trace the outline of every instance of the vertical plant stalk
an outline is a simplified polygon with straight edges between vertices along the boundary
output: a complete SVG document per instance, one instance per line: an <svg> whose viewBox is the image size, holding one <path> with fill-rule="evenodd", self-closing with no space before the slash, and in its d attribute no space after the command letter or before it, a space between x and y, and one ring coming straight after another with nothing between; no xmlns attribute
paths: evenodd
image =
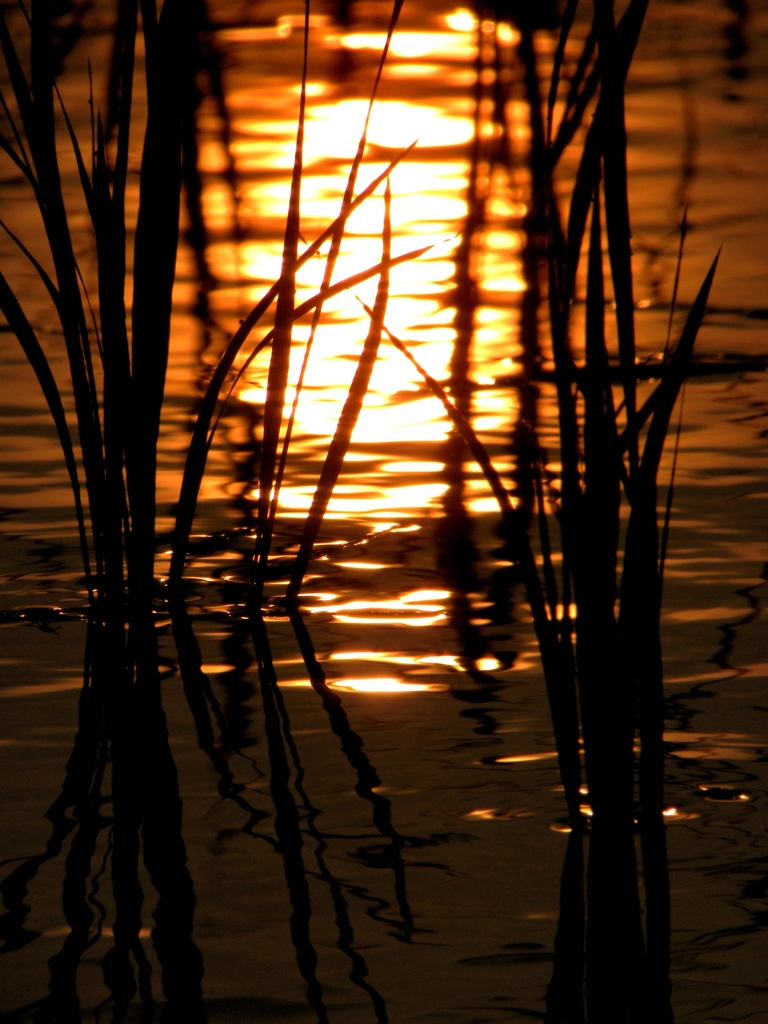
<svg viewBox="0 0 768 1024"><path fill-rule="evenodd" d="M659 563L659 602L661 606L663 596L664 574L669 538L672 512L673 508L675 484L682 426L685 395L685 380L680 393L680 405L670 477L665 505L665 512L660 544Z"/></svg>
<svg viewBox="0 0 768 1024"><path fill-rule="evenodd" d="M370 326L346 400L325 460L302 536L287 591L288 602L296 601L326 511L341 470L357 420L360 414L380 345L388 297L391 248L391 191L388 178L385 188L385 199L381 270L376 298L370 319Z"/></svg>
<svg viewBox="0 0 768 1024"><path fill-rule="evenodd" d="M634 695L630 680L623 671L615 610L619 540L620 479L615 416L605 337L605 305L600 181L594 188L588 263L586 326L586 366L579 376L584 400L584 481L575 513L574 532L577 539L573 569L577 616L577 663L587 782L593 815L587 882L589 909L587 928L587 1004L590 1013L600 1021L610 1005L624 1007L636 1000L635 964L642 960L642 936L633 831L634 779Z"/></svg>
<svg viewBox="0 0 768 1024"><path fill-rule="evenodd" d="M272 534L270 507L275 479L277 456L289 372L296 285L296 275L300 229L300 210L308 60L310 2L305 0L304 43L300 101L296 145L284 242L281 276L278 286L274 331L264 414L258 496L257 538L253 574L253 588L249 600L251 608L260 608L263 591L263 575L267 566Z"/></svg>
<svg viewBox="0 0 768 1024"><path fill-rule="evenodd" d="M148 114L140 177L139 210L136 229L132 321L131 433L126 440L127 479L132 528L129 568L132 625L137 638L137 656L150 673L157 670L153 660L152 604L154 584L155 508L157 446L168 356L172 300L179 230L184 93L192 62L194 39L189 6L182 0L166 0L157 19L153 0L140 0L146 55Z"/></svg>
<svg viewBox="0 0 768 1024"><path fill-rule="evenodd" d="M660 633L659 543L657 517L657 475L672 412L688 370L696 337L701 324L719 257L718 253L692 305L678 343L657 388L658 400L648 429L642 457L632 490L632 507L626 537L619 626L622 647L635 683L639 706L640 757L639 780L641 842L646 894L646 995L648 1011L661 1021L671 1021L669 969L670 931L670 903L664 819L664 757L663 740L664 706Z"/></svg>
<svg viewBox="0 0 768 1024"><path fill-rule="evenodd" d="M626 74L622 66L613 14L613 0L595 0L595 20L602 71L601 99L606 107L601 127L605 182L606 217L619 343L619 353L630 441L629 453L630 475L636 470L638 462L638 432L636 424L636 391L634 309L626 155L627 143L624 104L624 89ZM640 0L644 15L647 0Z"/></svg>
<svg viewBox="0 0 768 1024"><path fill-rule="evenodd" d="M363 129L349 174L342 202L341 211L332 234L330 249L326 258L320 292L326 291L330 286L344 234L346 223L353 201L358 172L365 152L370 119L390 45L404 0L395 0L388 30L371 93ZM269 513L269 531L273 531L281 487L286 465L295 418L305 375L324 303L320 300L315 307L290 414L283 441Z"/></svg>

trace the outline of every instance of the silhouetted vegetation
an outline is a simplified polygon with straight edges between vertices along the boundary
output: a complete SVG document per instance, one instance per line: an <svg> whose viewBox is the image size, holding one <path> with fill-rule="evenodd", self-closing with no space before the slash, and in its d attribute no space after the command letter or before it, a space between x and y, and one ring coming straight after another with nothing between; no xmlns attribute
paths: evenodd
<svg viewBox="0 0 768 1024"><path fill-rule="evenodd" d="M6 126L0 145L34 193L54 274L51 278L23 239L12 238L39 275L58 317L68 357L77 433L71 431L58 383L21 299L0 274L0 307L36 375L54 420L72 488L90 608L80 724L61 794L48 810L52 832L45 852L19 864L3 882L5 953L37 938L25 925L29 883L75 830L66 865L64 912L71 931L51 965L49 995L7 1019L78 1020L77 967L105 921L86 883L110 871L115 906L114 945L102 964L118 1022L137 993L148 1014L154 1011L148 961L141 945L140 858L158 895L152 939L162 968L163 1020L204 1021L202 958L192 938L195 897L181 830L181 803L161 698L156 619L170 612L183 685L201 748L216 773L219 794L242 812L243 830L279 851L291 904L290 926L297 962L318 1022L328 1020L309 928L311 910L302 848L304 834L315 838L318 870L333 897L340 947L350 959L350 979L367 993L380 1023L388 1014L355 943L342 888L328 867L273 664L263 608L265 582L274 577L273 534L305 369L325 301L370 278L379 278L370 324L294 557L279 563L290 579L283 599L303 662L380 835L406 942L413 928L402 851L417 840L399 835L374 768L317 658L301 610L301 588L383 343L393 345L414 366L453 424L452 459L460 463L462 442L479 466L500 508L503 549L523 584L538 638L571 832L561 883L561 910L545 1019L553 1024L672 1020L669 977L670 903L665 841L662 667L659 622L671 500L659 536L657 477L672 414L687 376L708 370L691 362L717 263L716 256L678 336L651 370L637 359L624 105L625 85L648 0L631 0L617 22L611 0L597 0L579 57L563 69L579 0L569 0L561 14L551 81L543 91L533 35L558 24L554 7L498 3L494 16L515 22L529 114L531 191L526 220L522 374L510 379L526 411L515 437L516 475L513 494L470 424L466 370L474 301L468 253L485 211L475 172L479 161L509 165L505 90L497 83L494 116L503 128L486 152L477 133L457 293L463 326L448 383L435 380L386 324L390 269L427 251L428 246L392 258L389 175L414 149L409 143L369 185L356 192L366 152L368 119L352 164L338 218L308 246L301 236L301 193L308 56L312 46L307 2L301 101L280 275L225 346L196 413L183 472L167 582L156 576L157 449L163 406L182 201L187 203L201 290L198 312L207 317L205 227L195 170L201 68L222 111L226 104L203 4L165 0L158 16L149 0L119 0L105 121L95 108L85 151L58 94L54 74L77 35L48 4L33 0L31 11L0 18L0 40L14 97L3 100ZM275 838L257 831L265 813L250 804L224 756L228 725L207 680L188 611L184 569L209 450L226 403L255 356L270 348L259 452L254 549L242 597L258 671L267 742ZM62 122L74 153L97 252L98 294L88 297L73 243L56 148ZM332 280L349 216L384 186L381 262L339 282ZM546 381L556 386L561 473L555 484L544 473L544 454L536 425L537 386ZM313 313L291 415L285 419L293 325ZM296 272L328 243L322 285L313 298L296 305ZM554 184L565 150L583 137L566 219ZM143 131L136 223L127 214L129 138ZM575 343L572 316L583 261L586 265L584 345ZM143 37L146 120L135 115L136 38ZM403 0L396 0L370 102L372 107ZM639 830L645 898L643 923L634 837ZM94 866L98 835L109 831L108 859ZM250 337L274 305L274 325L255 343ZM660 381L641 405L637 385L652 375ZM549 339L537 321L541 295L547 298ZM614 316L619 352L609 351L608 317ZM584 898L584 838L590 837ZM125 306L129 273L133 282L130 309ZM552 368L540 365L549 344Z"/></svg>

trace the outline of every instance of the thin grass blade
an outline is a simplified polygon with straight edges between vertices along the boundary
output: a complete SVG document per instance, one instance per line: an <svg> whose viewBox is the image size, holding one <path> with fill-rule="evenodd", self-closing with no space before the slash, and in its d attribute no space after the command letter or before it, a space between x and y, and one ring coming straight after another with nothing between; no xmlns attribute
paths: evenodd
<svg viewBox="0 0 768 1024"><path fill-rule="evenodd" d="M565 50L578 6L579 0L567 0L566 6L562 16L560 35L553 59L553 66L548 97L546 126L547 132L546 142L549 149L552 140L553 118Z"/></svg>
<svg viewBox="0 0 768 1024"><path fill-rule="evenodd" d="M664 519L660 545L658 579L659 577L659 600L661 601L663 590L664 572L670 532L672 508L673 508L675 482L680 442L682 426L685 391L685 381L681 390L680 405L669 485L666 498Z"/></svg>
<svg viewBox="0 0 768 1024"><path fill-rule="evenodd" d="M663 355L662 366L666 365L669 353L673 323L676 310L679 284L685 240L688 229L687 216L688 208L686 203L684 208L680 231L680 238L677 261L672 293L670 303L670 311Z"/></svg>
<svg viewBox="0 0 768 1024"><path fill-rule="evenodd" d="M93 202L94 204L93 186L84 163L80 146L58 88L55 87L60 106L70 138L78 169L81 185L92 222L94 218Z"/></svg>
<svg viewBox="0 0 768 1024"><path fill-rule="evenodd" d="M78 472L70 433L58 388L45 355L35 333L4 276L0 273L0 307L11 329L19 341L26 357L37 378L51 413L57 431L73 493L83 565L91 600L93 595L87 535Z"/></svg>
<svg viewBox="0 0 768 1024"><path fill-rule="evenodd" d="M552 169L557 165L563 153L574 137L582 123L588 106L597 91L601 76L600 60L596 60L582 88L574 97L573 102L568 104L564 117L560 125L555 139L549 151L549 162ZM590 36L585 45L585 56L591 55L590 50L594 42L594 37Z"/></svg>
<svg viewBox="0 0 768 1024"><path fill-rule="evenodd" d="M330 286L353 199L357 176L365 151L371 114L392 38L404 0L395 0L388 30L369 102L363 129L352 164L343 196L341 212L331 240L330 250L326 259L321 291ZM301 392L316 332L324 305L320 301L315 308L288 422L286 428L269 511L270 532L273 527L295 419Z"/></svg>
<svg viewBox="0 0 768 1024"><path fill-rule="evenodd" d="M34 147L35 129L33 103L29 86L23 71L3 12L0 12L0 42L23 127L34 156Z"/></svg>
<svg viewBox="0 0 768 1024"><path fill-rule="evenodd" d="M4 94L0 88L0 104L10 125L23 162L25 175L35 184L36 184L27 152L21 134L18 129L16 122L7 104Z"/></svg>
<svg viewBox="0 0 768 1024"><path fill-rule="evenodd" d="M267 563L271 541L270 500L273 488L289 371L296 286L296 275L300 229L300 208L309 44L310 2L306 0L305 7L303 60L298 124L288 212L285 231L281 275L278 287L276 313L264 411L258 494L257 542L254 565L255 601L259 608L261 592L258 581Z"/></svg>
<svg viewBox="0 0 768 1024"><path fill-rule="evenodd" d="M292 571L287 593L289 600L297 597L334 488L338 479L368 388L381 340L389 290L391 238L391 192L388 179L386 184L381 271L375 303L370 315L370 326L344 406L322 470L302 536L297 556Z"/></svg>
<svg viewBox="0 0 768 1024"><path fill-rule="evenodd" d="M709 294L720 256L718 252L692 305L678 343L668 363L665 374L656 390L657 398L642 456L641 469L643 476L649 480L651 476L655 480L673 408L686 375L699 329L705 315Z"/></svg>
<svg viewBox="0 0 768 1024"><path fill-rule="evenodd" d="M49 294L57 309L60 310L60 296L58 290L48 274L39 262L21 241L2 220L0 226L12 240L33 266Z"/></svg>
<svg viewBox="0 0 768 1024"><path fill-rule="evenodd" d="M37 183L31 170L22 160L5 137L0 134L0 146L3 150L17 166L33 187L35 190L37 187Z"/></svg>

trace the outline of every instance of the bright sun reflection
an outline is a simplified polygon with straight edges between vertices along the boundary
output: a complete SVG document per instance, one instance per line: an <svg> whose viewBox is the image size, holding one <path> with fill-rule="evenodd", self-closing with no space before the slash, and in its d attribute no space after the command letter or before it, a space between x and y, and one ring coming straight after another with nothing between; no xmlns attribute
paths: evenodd
<svg viewBox="0 0 768 1024"><path fill-rule="evenodd" d="M476 31L478 24L477 19L471 10L464 8L460 8L445 17L448 27L457 32L471 32Z"/></svg>
<svg viewBox="0 0 768 1024"><path fill-rule="evenodd" d="M396 57L406 58L439 57L456 60L472 60L476 52L476 40L471 33L427 32L418 32L398 31L391 40L390 53ZM368 32L347 34L341 38L341 43L344 48L352 50L372 50L381 52L386 38L385 33Z"/></svg>
<svg viewBox="0 0 768 1024"><path fill-rule="evenodd" d="M475 126L472 88L479 42L490 42L488 22L480 24L471 6L447 7L424 31L398 30L392 38L385 93L374 105L368 130L369 145L358 175L358 191L383 172L396 154L415 141L417 146L390 174L394 254L430 246L418 259L391 268L386 327L405 342L429 374L441 382L449 378L456 339L456 260L468 211L471 146ZM218 230L243 228L243 242L216 240L209 249L210 264L225 287L216 292L217 313L242 318L244 304L254 304L281 274L283 229L289 200L300 87L264 72L228 93L232 132L230 151L210 143L200 153L208 177L203 198L209 220ZM442 515L448 485L441 447L453 430L441 402L427 390L418 372L385 339L382 343L342 473L328 506L326 520L408 528L408 522ZM470 380L485 387L472 395L471 421L485 443L494 443L514 425L515 393L493 387L497 378L517 368L511 358L520 356L518 294L526 287L521 259L526 243L520 220L527 212L520 184L499 166L490 173L486 226L474 262L480 301L475 317ZM325 300L295 416L289 462L277 504L282 521L301 521L309 511L329 438L335 431L370 323L361 302L373 304L378 282L375 277ZM338 215L369 104L365 92L343 89L316 67L308 82L301 190L301 232L311 242ZM415 601L405 596L378 603L307 600L313 612L322 611L340 622L424 627L448 621L444 598ZM380 261L384 210L383 185L348 220L334 271L336 282ZM383 31L341 31L331 18L312 16L313 42L360 53L358 62L374 65L386 38ZM296 46L301 27L293 14L265 24L223 30L220 39L260 49ZM253 407L257 425L265 400L270 351L267 347L248 367L236 389L237 401ZM358 581L388 579L400 557L330 561L335 570L353 572ZM294 326L284 416L289 416L311 322L308 315ZM473 465L465 494L469 511L496 516L499 508ZM305 262L297 272L297 303L314 296L323 278L324 256ZM512 137L528 130L526 105L517 97L509 102ZM428 664L450 671L470 671L473 663L438 653ZM240 180L237 205L223 179L230 156ZM517 42L516 29L499 22L495 38L502 47ZM271 313L252 339L257 342L272 325ZM495 660L488 658L475 666L481 671L496 671ZM219 494L210 482L202 499Z"/></svg>
<svg viewBox="0 0 768 1024"><path fill-rule="evenodd" d="M336 680L331 683L332 688L345 689L367 693L403 693L427 691L435 688L433 684L414 683L404 682L397 678L363 678L355 679L351 678Z"/></svg>
<svg viewBox="0 0 768 1024"><path fill-rule="evenodd" d="M457 116L446 112L438 107L395 100L383 100L376 104L372 112L368 136L369 142L375 145L403 149L417 139L419 149L441 146L455 146L469 142L473 133L473 119L468 116ZM349 99L330 105L319 105L310 109L306 132L309 143L322 137L326 146L336 143L357 145L368 109L368 100Z"/></svg>
<svg viewBox="0 0 768 1024"><path fill-rule="evenodd" d="M407 593L398 598L387 600L362 600L342 602L338 604L324 603L320 607L308 605L307 610L314 614L331 613L336 621L349 623L390 624L401 626L420 627L428 626L443 621L447 618L443 605L435 602L444 600L450 596L449 592L441 590L421 590ZM311 596L302 594L303 599Z"/></svg>
<svg viewBox="0 0 768 1024"><path fill-rule="evenodd" d="M557 757L557 751L502 756L494 759L495 763L502 764L508 764L530 762L544 760Z"/></svg>

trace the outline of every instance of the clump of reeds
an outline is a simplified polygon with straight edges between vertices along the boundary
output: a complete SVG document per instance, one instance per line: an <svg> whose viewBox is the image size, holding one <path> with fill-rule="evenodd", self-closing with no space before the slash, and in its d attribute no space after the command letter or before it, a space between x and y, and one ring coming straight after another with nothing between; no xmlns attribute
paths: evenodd
<svg viewBox="0 0 768 1024"><path fill-rule="evenodd" d="M53 21L49 4L34 0L30 14L20 5L27 35L0 15L0 40L13 95L0 97L7 127L0 146L30 186L40 215L47 254L40 257L6 228L21 254L32 263L56 311L68 357L77 442L49 361L19 297L0 274L0 307L36 374L56 426L72 488L89 605L89 629L80 728L62 793L49 812L54 832L46 854L25 863L2 884L8 912L0 927L8 950L36 937L24 929L26 887L42 862L57 854L71 826L66 810L78 808L78 856L69 862L68 881L88 874L97 836L106 825L102 784L110 764L113 820L109 847L115 903L114 948L104 960L105 977L121 1016L137 989L131 958L136 962L141 999L149 1006L148 965L138 940L143 895L138 880L139 850L159 896L152 939L161 962L168 1012L202 1020L201 959L190 937L194 897L181 836L181 806L160 698L155 613L165 599L172 610L182 676L202 747L219 771L222 791L257 820L261 815L243 801L213 741L209 708L217 713L185 614L181 579L197 499L213 434L228 397L256 354L271 345L260 464L257 530L250 600L268 729L278 839L293 900L304 901L298 819L290 792L277 710L282 708L260 619L262 589L295 411L314 333L326 298L378 275L379 295L353 387L321 478L321 491L332 492L367 387L382 331L390 267L418 256L424 249L390 259L388 209L381 263L342 281L331 281L348 217L386 181L409 147L358 194L356 182L365 151L368 119L351 169L339 216L311 245L300 251L300 192L309 41L309 2L306 6L303 73L297 143L280 278L244 320L219 359L195 420L177 510L168 594L160 592L155 574L156 464L166 376L182 191L195 155L196 80L207 22L204 4L166 0L158 17L153 4L122 0L116 17L106 123L92 105L91 138L84 153L53 77ZM57 132L63 123L73 151L96 249L96 295L89 296L75 253L57 152ZM60 955L52 960L48 1009L57 1014L76 1004L76 966L92 939L92 908L74 899L64 907L72 931ZM378 780L316 666L312 671L332 723L360 777L360 794L373 803L376 825L398 850L402 842L388 823L388 802L372 791ZM310 312L314 315L292 416L283 424L293 323ZM300 306L295 303L296 271L330 242L321 290ZM130 223L126 214L131 134L144 130L136 218ZM325 1018L307 935L295 917L297 956L320 1020ZM136 33L141 30L144 44L146 119L139 125L134 109ZM274 326L237 367L244 344L275 301ZM372 104L403 0L396 0L371 99ZM357 961L353 975L382 1010ZM313 538L307 535L297 567L310 557ZM320 506L309 521L317 533L325 509ZM134 280L129 310L125 290L129 272ZM304 574L296 569L296 591Z"/></svg>
<svg viewBox="0 0 768 1024"><path fill-rule="evenodd" d="M691 308L674 349L667 338L657 387L638 405L638 382L644 374L636 355L624 89L648 0L630 0L617 22L611 0L594 0L592 22L568 82L560 80L579 0L567 0L546 99L542 101L534 38L540 15L496 4L498 18L513 16L519 29L518 56L523 69L531 126L529 244L539 235L540 255L546 260L550 336L557 403L561 470L556 499L551 498L559 529L562 571L558 582L545 502L540 448L535 438L518 467L539 510L535 519L516 509L466 421L453 409L450 415L483 469L502 511L509 555L519 566L538 637L572 833L563 876L563 902L547 1016L550 1021L584 1020L584 912L582 888L582 833L587 823L581 809L588 791L590 851L587 881L586 1000L589 1021L671 1020L669 973L670 911L663 814L664 802L662 663L659 626L663 572L671 507L671 485L660 541L657 517L657 477L671 415L687 373L717 264L716 257ZM595 97L592 119L581 147L565 225L553 182L560 159L575 137ZM586 246L585 360L576 358L571 318L580 261ZM615 309L618 363L611 360L607 343L608 296L603 273L607 261ZM645 892L645 929L642 925L634 836L639 829ZM528 532L536 531L544 579L539 576ZM536 336L522 360L534 376ZM626 532L620 528L620 502L630 505ZM679 263L669 319L671 328L680 267ZM558 98L565 100L557 126L554 117ZM581 740L587 787L583 788ZM534 253L533 288L537 288Z"/></svg>

